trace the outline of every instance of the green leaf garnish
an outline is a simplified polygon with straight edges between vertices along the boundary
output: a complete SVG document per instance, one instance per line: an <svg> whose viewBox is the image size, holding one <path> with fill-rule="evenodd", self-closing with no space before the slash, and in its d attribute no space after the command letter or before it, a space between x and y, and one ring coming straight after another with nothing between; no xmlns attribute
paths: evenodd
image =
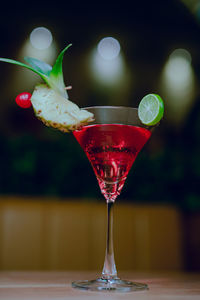
<svg viewBox="0 0 200 300"><path fill-rule="evenodd" d="M5 62L6 62L20 66L24 67L32 71L40 76L45 82L46 83L48 84L48 76L43 73L42 73L36 69L31 67L31 66L28 65L15 60L4 58L0 58L0 61Z"/></svg>
<svg viewBox="0 0 200 300"><path fill-rule="evenodd" d="M26 57L24 58L25 60L29 65L20 62L15 60L4 58L0 58L0 61L9 63L24 67L32 71L40 76L45 82L48 86L60 94L64 97L68 99L68 96L65 87L62 68L63 58L66 51L72 44L69 44L69 45L65 47L59 55L53 67L52 67L48 64L47 63L31 57Z"/></svg>
<svg viewBox="0 0 200 300"><path fill-rule="evenodd" d="M24 60L36 70L45 75L49 76L50 73L52 69L52 66L48 64L47 63L37 59L30 57L24 57Z"/></svg>
<svg viewBox="0 0 200 300"><path fill-rule="evenodd" d="M65 85L64 82L62 66L63 60L64 55L66 51L72 44L69 44L69 45L65 47L59 55L53 67L51 72L50 73L49 77L52 82L53 80L53 82L60 90L65 92L66 95L67 93L65 89Z"/></svg>

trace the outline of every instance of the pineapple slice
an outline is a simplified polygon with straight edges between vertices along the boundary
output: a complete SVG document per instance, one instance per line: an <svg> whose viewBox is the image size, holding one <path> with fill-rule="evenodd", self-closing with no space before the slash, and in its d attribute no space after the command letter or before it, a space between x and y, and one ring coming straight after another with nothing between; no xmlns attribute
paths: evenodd
<svg viewBox="0 0 200 300"><path fill-rule="evenodd" d="M94 120L93 114L85 110L81 109L73 102L69 101L67 92L65 86L63 76L62 66L63 58L65 51L72 45L70 44L62 50L57 59L53 67L46 63L37 59L29 57L24 58L28 65L11 59L4 58L0 58L0 61L9 63L24 67L34 72L40 76L46 84L41 84L36 86L31 99L32 104L36 117L40 119L43 123L47 125L55 128L64 132L70 132L77 129L82 126Z"/></svg>
<svg viewBox="0 0 200 300"><path fill-rule="evenodd" d="M31 98L32 105L36 116L42 121L45 125L53 127L61 131L65 132L69 132L77 129L84 125L85 125L93 120L93 114L83 109L81 109L74 103L70 101L64 97L54 90L50 88L45 84L41 84L36 86Z"/></svg>

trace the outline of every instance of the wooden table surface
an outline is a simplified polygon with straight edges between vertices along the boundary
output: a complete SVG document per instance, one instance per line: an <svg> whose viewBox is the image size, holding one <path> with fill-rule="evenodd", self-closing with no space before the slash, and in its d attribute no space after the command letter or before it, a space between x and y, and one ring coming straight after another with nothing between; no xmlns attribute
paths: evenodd
<svg viewBox="0 0 200 300"><path fill-rule="evenodd" d="M128 279L134 281L146 282L149 286L149 291L142 291L127 293L105 292L89 292L75 289L71 287L71 282L75 280L88 279L94 279L97 275L93 272L45 272L34 271L28 272L16 272L4 271L0 273L0 299L5 300L9 299L10 300L24 299L29 300L37 299L47 300L45 299L63 300L72 299L76 300L81 299L101 299L106 296L107 299L115 299L160 300L200 300L200 274L180 273L145 273L147 274L128 272L120 273L122 279Z"/></svg>

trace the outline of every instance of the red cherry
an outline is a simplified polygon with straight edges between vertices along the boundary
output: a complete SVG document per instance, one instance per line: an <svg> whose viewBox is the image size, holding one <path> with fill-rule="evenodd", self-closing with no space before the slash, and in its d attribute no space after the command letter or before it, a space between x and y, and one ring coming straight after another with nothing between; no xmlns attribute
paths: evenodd
<svg viewBox="0 0 200 300"><path fill-rule="evenodd" d="M32 104L30 98L31 100L32 95L30 94L32 93L24 92L22 93L21 93L17 96L15 100L18 106L20 106L22 108L27 108L31 107Z"/></svg>

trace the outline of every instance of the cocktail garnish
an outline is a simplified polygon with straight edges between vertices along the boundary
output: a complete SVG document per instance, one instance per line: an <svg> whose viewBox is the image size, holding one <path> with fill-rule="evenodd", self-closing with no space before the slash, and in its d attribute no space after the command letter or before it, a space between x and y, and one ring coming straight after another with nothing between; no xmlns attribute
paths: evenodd
<svg viewBox="0 0 200 300"><path fill-rule="evenodd" d="M140 101L138 109L138 115L141 122L146 125L152 126L156 124L162 119L164 112L164 103L162 99L159 95L155 94L148 94Z"/></svg>
<svg viewBox="0 0 200 300"><path fill-rule="evenodd" d="M36 85L31 98L31 102L36 116L44 123L48 126L56 128L64 132L69 132L74 130L92 121L93 119L93 114L84 109L80 109L75 103L71 102L68 98L67 90L64 83L62 67L63 58L65 51L72 45L70 44L62 50L57 59L53 67L45 62L39 60L34 58L28 57L23 58L29 64L25 64L15 60L4 58L0 58L0 61L9 63L24 67L32 71L37 74L42 78L45 83Z"/></svg>
<svg viewBox="0 0 200 300"><path fill-rule="evenodd" d="M31 95L32 97L31 93L26 92L22 92L24 93L21 93L18 95L17 96L15 99L16 102L18 106L20 106L22 108L27 108L31 107L32 104L30 98L31 100Z"/></svg>

